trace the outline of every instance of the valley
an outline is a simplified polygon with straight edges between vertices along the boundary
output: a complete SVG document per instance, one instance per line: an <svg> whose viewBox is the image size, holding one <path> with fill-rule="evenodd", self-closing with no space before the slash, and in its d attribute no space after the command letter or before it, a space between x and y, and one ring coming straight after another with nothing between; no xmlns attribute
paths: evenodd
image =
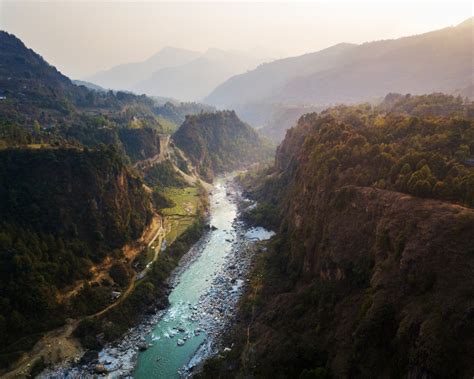
<svg viewBox="0 0 474 379"><path fill-rule="evenodd" d="M246 229L238 219L237 203L240 197L239 191L230 177L218 178L211 194L209 223L212 227L183 258L170 280L170 306L146 318L141 324L136 326L122 339L105 347L99 354L99 361L90 365L68 365L50 372L46 371L45 375L64 376L62 375L84 376L91 375L95 372L108 372L114 376L128 375L133 371L133 376L147 378L151 376L179 377L178 372L182 369L190 370L220 349L224 349L220 343L220 334L229 328L239 295L245 286L245 278L257 248L256 241L269 238L272 234L262 229ZM185 367L193 356L192 363Z"/></svg>
<svg viewBox="0 0 474 379"><path fill-rule="evenodd" d="M23 355L15 365L18 366L1 377L12 378L25 375L38 364L49 366L76 360L84 354L83 348L73 334L78 325L82 322L99 318L126 300L140 282L148 273L151 267L158 258L160 252L164 250L167 239L171 243L188 228L196 216L196 212L189 211L182 215L176 214L170 216L154 214L149 225L145 229L141 237L123 247L123 260L128 266L131 273L127 286L117 293L118 297L105 307L90 315L76 319L68 319L65 326L48 332L35 344L31 351ZM108 256L104 261L90 268L90 274L87 280L76 281L72 288L67 288L61 293L56 294L60 303L65 303L80 292L84 286L99 287L101 282L105 280L111 280L109 272L115 261ZM139 271L135 271L131 268L139 268L139 263L143 260L138 256L150 250L153 252L152 256L143 263L144 267ZM198 206L197 201L191 198L188 204L196 210Z"/></svg>
<svg viewBox="0 0 474 379"><path fill-rule="evenodd" d="M70 60L50 41L0 30L0 378L290 378L471 378L474 374L474 113L472 50L474 17L455 24L435 22L429 31L399 26L408 33L404 38L385 27L369 41L349 38L348 29L361 38L371 31L341 24L330 39L325 33L335 26L317 19L311 4L234 4L218 17L202 9L224 9L215 3L195 7L196 15L183 11L195 5L147 2L138 6L124 2L103 19L123 15L119 28L99 27L85 44L71 45L70 51L89 57L66 65L68 72L90 72L74 81L50 63ZM284 29L284 36L274 36L275 47L290 45L297 52L304 44L306 53L275 60L267 48L200 48L213 40L197 38L209 28L221 31L234 25L231 38L267 39L269 35L242 28L242 20ZM193 48L178 48L164 43L193 28ZM180 22L165 29L169 20L143 13L143 9L160 9ZM110 5L76 2L69 8L84 12ZM132 30L142 30L138 39L126 23L140 13L143 19ZM36 5L10 3L4 6L15 19L15 10ZM91 32L96 18L89 14L81 36ZM320 30L317 38L307 33L293 39L293 30ZM112 31L118 36L127 29L127 38L100 39ZM334 43L340 32L355 43ZM205 17L207 21L191 28L194 17ZM61 13L62 5L43 3ZM295 23L290 16L307 9ZM267 21L266 11L277 18ZM381 14L372 3L371 12ZM49 53L45 59L37 51Z"/></svg>
<svg viewBox="0 0 474 379"><path fill-rule="evenodd" d="M270 252L260 259L252 270L249 288L240 307L239 320L233 332L228 334L227 344L234 344L232 351L208 362L204 372L206 377L237 377L249 375L268 378L276 371L287 377L366 377L387 375L441 377L467 377L472 370L473 355L470 349L474 335L472 319L472 284L474 221L472 189L473 167L456 151L465 143L472 147L474 127L472 118L453 118L452 97L445 95L387 97L392 111L385 113L366 105L336 107L303 116L278 148L274 165L263 170L251 172L241 178L247 196L257 201L257 206L244 214L245 221L277 230L277 235L268 246ZM431 110L415 116L395 109L409 109L413 112ZM444 357L452 363L447 368L440 357ZM456 134L457 138L441 136Z"/></svg>
<svg viewBox="0 0 474 379"><path fill-rule="evenodd" d="M11 48L1 51L7 58L3 62L23 59L25 68L43 73L34 78L38 85L32 85L29 90L46 101L34 102L15 91L31 79L31 75L21 71L17 82L8 81L9 93L16 94L0 105L3 115L0 123L3 139L0 157L2 232L2 267L5 281L0 293L0 302L5 305L1 320L10 332L1 334L1 374L8 378L38 374L46 368L67 362L86 361L105 345L120 338L130 328L141 323L145 315L167 308L169 291L168 278L181 258L204 233L209 207L207 191L214 187L204 181L244 165L250 165L269 155L270 149L255 133L233 113L229 123L220 123L229 116L226 112L202 112L204 108L195 104L157 105L147 98L123 93L106 93L74 85L13 36L1 32L0 37ZM192 151L193 140L204 142L207 137L199 137L203 132L215 135L212 145L225 153L219 166L208 159L203 160ZM193 117L193 121L206 125L206 129L194 130L186 143L178 143L179 138L159 123L164 117L169 117L169 125ZM63 100L68 111L61 113L55 108ZM51 98L47 87L57 89ZM44 127L46 120L55 126ZM29 116L35 118L32 126Z"/></svg>

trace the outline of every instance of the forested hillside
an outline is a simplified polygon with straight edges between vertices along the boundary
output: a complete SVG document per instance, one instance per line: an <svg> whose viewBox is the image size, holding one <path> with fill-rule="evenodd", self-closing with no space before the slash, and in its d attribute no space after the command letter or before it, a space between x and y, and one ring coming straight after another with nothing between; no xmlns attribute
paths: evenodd
<svg viewBox="0 0 474 379"><path fill-rule="evenodd" d="M272 149L250 126L242 122L233 111L223 111L212 113L205 113L187 117L185 121L173 136L173 140L180 149L186 153L201 176L211 181L215 174L233 170L243 166L258 162L271 157Z"/></svg>
<svg viewBox="0 0 474 379"><path fill-rule="evenodd" d="M99 92L75 85L13 35L0 32L0 184L0 364L2 368L13 363L47 331L63 324L67 318L91 314L110 304L110 293L128 284L131 274L122 251L124 245L138 239L154 218L151 195L146 191L139 173L127 164L160 155L162 146L160 132L164 131L154 111L156 104L154 100L125 93ZM115 265L121 266L122 277L106 273ZM100 270L108 279L103 282L93 276ZM90 279L96 280L94 290L87 284Z"/></svg>
<svg viewBox="0 0 474 379"><path fill-rule="evenodd" d="M0 294L0 326L1 364L11 363L15 357L14 352L20 351L42 332L58 325L73 314L93 310L95 299L105 295L99 289L86 300L79 294L66 303L59 301L58 292L77 280L87 278L91 267L107 257L122 258L121 248L126 243L139 237L151 218L151 208L150 199L143 189L141 180L132 174L125 166L119 154L113 147L93 151L57 148L39 149L7 149L0 151L0 265L1 269ZM10 345L20 338L30 336L14 347Z"/></svg>
<svg viewBox="0 0 474 379"><path fill-rule="evenodd" d="M249 174L241 180L249 195L258 201L257 207L247 212L247 220L275 228L279 232L266 253L259 256L246 297L241 305L240 322L226 342L237 346L223 359L209 361L205 372L210 378L219 375L252 375L266 377L277 371L286 377L469 377L474 370L472 348L474 337L472 318L474 308L472 288L474 229L474 122L468 105L452 97L435 94L421 97L390 95L380 107L362 106L342 106L303 116L278 148L275 166L258 173Z"/></svg>
<svg viewBox="0 0 474 379"><path fill-rule="evenodd" d="M51 144L65 146L79 146L96 147L100 144L113 144L133 161L149 158L157 153L159 134L174 132L187 114L197 113L204 109L212 109L199 104L182 103L162 105L153 99L124 92L100 91L91 90L83 86L77 86L14 36L5 32L0 32L0 94L5 98L0 101L0 132L3 146L35 144Z"/></svg>
<svg viewBox="0 0 474 379"><path fill-rule="evenodd" d="M154 99L122 92L98 91L75 85L13 35L0 31L0 347L0 370L11 369L24 358L43 367L45 362L57 363L72 353L66 347L52 357L45 353L53 348L43 336L52 330L67 341L79 324L75 334L87 348L96 348L119 337L148 311L167 305L166 279L181 257L203 233L207 194L192 164L196 162L198 172L211 181L213 174L240 167L268 157L271 152L254 131L232 112L213 114L201 113L214 108L194 103L160 103ZM176 141L183 141L181 152L170 140L170 134L184 120ZM183 216L175 213L169 221L164 209L185 209ZM167 249L167 255L158 257L163 244ZM41 357L30 350L42 348ZM195 146L205 159L201 162Z"/></svg>

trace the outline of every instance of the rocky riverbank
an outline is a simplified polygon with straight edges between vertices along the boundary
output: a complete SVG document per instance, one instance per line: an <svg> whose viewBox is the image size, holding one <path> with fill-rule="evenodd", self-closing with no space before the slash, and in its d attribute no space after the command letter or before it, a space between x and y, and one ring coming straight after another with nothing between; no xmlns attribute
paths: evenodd
<svg viewBox="0 0 474 379"><path fill-rule="evenodd" d="M256 240L265 239L271 236L271 233L261 228L247 229L238 216L233 221L231 230L220 230L226 234L225 242L232 245L231 251L226 256L223 265L218 273L213 279L208 288L199 298L196 304L188 304L190 312L189 320L199 326L193 330L188 330L177 328L162 336L153 336L152 332L167 310L162 310L146 317L144 321L132 329L117 343L105 346L103 350L98 353L89 352L81 361L66 363L61 367L43 373L42 378L81 378L96 375L111 377L127 377L132 375L140 351L146 350L163 338L171 338L176 337L176 346L184 346L189 339L200 334L205 336L204 340L188 364L179 371L181 376L191 376L206 358L232 347L222 345L221 337L230 327L235 318L237 302L245 288L248 273L255 253L259 248ZM206 246L215 227L210 224L209 231L182 258L178 267L174 270L169 279L169 285L172 290L179 284L182 275L200 256ZM225 181L226 199L234 204L240 203L242 199L238 188L233 181ZM147 339L151 335L153 339Z"/></svg>
<svg viewBox="0 0 474 379"><path fill-rule="evenodd" d="M150 334L154 327L166 312L166 308L153 314L145 316L144 320L138 325L130 329L119 342L106 345L100 352L89 351L79 360L63 362L62 364L43 372L39 378L65 378L76 379L90 377L97 375L106 376L111 378L124 377L131 377L134 369L139 351L149 347L146 341L146 336ZM170 292L179 282L180 275L197 259L202 249L206 244L209 237L207 232L182 258L179 264L169 277L168 282Z"/></svg>
<svg viewBox="0 0 474 379"><path fill-rule="evenodd" d="M198 372L206 359L223 352L229 351L233 346L224 346L222 337L229 331L236 317L237 305L239 299L245 290L248 281L247 277L256 253L263 252L265 248L256 243L271 237L273 233L261 228L248 228L238 216L233 223L234 233L229 233L229 239L232 243L232 253L227 255L220 274L213 280L212 285L206 293L202 295L192 316L199 324L207 337L186 366L180 372L182 377L189 377ZM227 194L233 202L239 205L243 203L240 189L235 182L230 182L227 189Z"/></svg>

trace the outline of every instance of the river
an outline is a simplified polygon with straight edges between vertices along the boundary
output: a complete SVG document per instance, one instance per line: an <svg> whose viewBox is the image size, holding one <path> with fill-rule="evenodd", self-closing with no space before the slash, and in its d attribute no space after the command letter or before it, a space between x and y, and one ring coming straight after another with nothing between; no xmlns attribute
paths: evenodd
<svg viewBox="0 0 474 379"><path fill-rule="evenodd" d="M242 266L238 270L235 253L246 254L242 250L250 239L267 239L273 234L261 228L256 228L244 232L237 220L237 205L235 188L229 184L229 178L219 178L210 197L210 225L216 227L205 237L205 243L196 245L200 248L195 261L181 274L179 281L169 296L170 306L162 318L147 337L146 342L152 345L145 351L140 353L133 376L137 379L154 378L172 378L179 377L178 371L186 365L195 354L200 346L210 349L213 341L207 341L216 336L227 321L226 316L230 317L245 279ZM201 348L200 358L212 352Z"/></svg>
<svg viewBox="0 0 474 379"><path fill-rule="evenodd" d="M216 353L222 348L219 344L221 334L228 328L235 314L237 302L245 287L246 279L254 252L254 241L268 239L274 234L262 228L246 229L238 218L237 204L240 197L240 193L230 177L218 178L210 195L210 223L212 227L185 256L179 266L172 282L173 288L169 296L170 306L135 328L120 342L105 348L99 355L99 363L107 369L109 377L132 376L137 379L152 378L177 378L188 375L203 359ZM82 374L75 369L66 377L77 377ZM137 353L137 345L145 346L146 350Z"/></svg>

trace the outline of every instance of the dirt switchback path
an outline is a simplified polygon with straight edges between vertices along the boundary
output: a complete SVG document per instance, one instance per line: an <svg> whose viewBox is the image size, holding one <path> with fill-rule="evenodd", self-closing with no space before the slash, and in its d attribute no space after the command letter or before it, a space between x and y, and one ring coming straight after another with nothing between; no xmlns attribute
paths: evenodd
<svg viewBox="0 0 474 379"><path fill-rule="evenodd" d="M42 358L47 362L54 364L70 359L78 357L84 352L80 344L72 335L74 331L81 321L101 316L124 301L132 292L135 287L137 278L145 277L148 267L138 274L134 270L127 287L116 301L94 314L82 317L78 319L69 319L64 326L47 332L34 346L30 352L24 354L22 358L18 360L14 368L0 377L3 379L26 378L34 364ZM158 237L158 243L155 249L156 252L153 261L157 259L165 233L163 226L164 222L161 216L155 214L152 220L139 239L131 243L124 246L123 250L125 258L130 265L140 252L146 247L150 247ZM92 282L103 276L103 272L109 269L112 263L111 261L106 264L101 264L101 270L94 270L94 278L89 281ZM80 283L72 290L68 292L69 296L81 289L84 283Z"/></svg>

